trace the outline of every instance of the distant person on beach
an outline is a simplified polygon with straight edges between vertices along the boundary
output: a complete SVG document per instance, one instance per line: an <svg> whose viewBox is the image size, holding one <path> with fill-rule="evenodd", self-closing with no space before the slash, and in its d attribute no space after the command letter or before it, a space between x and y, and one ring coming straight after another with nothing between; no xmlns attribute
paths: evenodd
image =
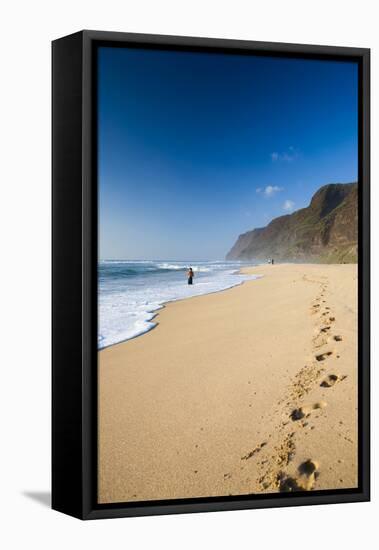
<svg viewBox="0 0 379 550"><path fill-rule="evenodd" d="M188 284L191 285L193 284L193 281L194 273L192 269L192 267L190 267L187 273L188 280Z"/></svg>
<svg viewBox="0 0 379 550"><path fill-rule="evenodd" d="M274 265L274 260L272 257L271 261L271 265Z"/></svg>

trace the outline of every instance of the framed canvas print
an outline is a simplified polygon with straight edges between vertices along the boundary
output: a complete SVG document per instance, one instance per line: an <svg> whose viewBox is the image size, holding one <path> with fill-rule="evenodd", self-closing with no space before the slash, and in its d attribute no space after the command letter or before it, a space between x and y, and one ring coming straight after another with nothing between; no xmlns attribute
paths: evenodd
<svg viewBox="0 0 379 550"><path fill-rule="evenodd" d="M84 31L53 41L53 476L52 487L53 509L84 519L364 501L369 500L369 54L367 49Z"/></svg>

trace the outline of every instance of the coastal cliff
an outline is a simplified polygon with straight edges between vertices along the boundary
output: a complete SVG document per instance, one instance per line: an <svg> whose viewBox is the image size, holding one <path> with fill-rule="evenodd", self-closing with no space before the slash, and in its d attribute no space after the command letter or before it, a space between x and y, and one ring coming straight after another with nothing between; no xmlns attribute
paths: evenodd
<svg viewBox="0 0 379 550"><path fill-rule="evenodd" d="M314 194L308 207L299 210L289 215L285 215L274 219L265 227L253 229L239 236L235 244L226 256L226 260L265 260L272 257L277 261L302 261L333 263L357 263L358 206L357 183L347 184L329 184L322 187Z"/></svg>

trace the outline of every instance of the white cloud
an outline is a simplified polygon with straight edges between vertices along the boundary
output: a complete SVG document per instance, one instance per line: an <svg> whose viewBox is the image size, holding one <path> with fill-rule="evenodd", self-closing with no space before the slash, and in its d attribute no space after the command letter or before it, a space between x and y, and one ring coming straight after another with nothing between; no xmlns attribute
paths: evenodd
<svg viewBox="0 0 379 550"><path fill-rule="evenodd" d="M271 197L272 196L276 193L282 191L282 188L281 188L277 186L273 186L269 185L268 187L267 185L264 191L264 192L267 197Z"/></svg>
<svg viewBox="0 0 379 550"><path fill-rule="evenodd" d="M283 209L286 211L292 211L294 209L295 205L295 203L291 200L285 200L284 204L283 205Z"/></svg>
<svg viewBox="0 0 379 550"><path fill-rule="evenodd" d="M255 192L263 194L265 197L269 198L273 196L277 193L283 190L283 188L275 185L274 186L270 185L269 185L262 189L263 188L259 188L255 190L257 191Z"/></svg>
<svg viewBox="0 0 379 550"><path fill-rule="evenodd" d="M271 160L274 162L280 161L287 162L291 162L296 159L299 155L299 152L292 146L290 146L287 151L281 152L282 153L276 152L272 152L271 155Z"/></svg>

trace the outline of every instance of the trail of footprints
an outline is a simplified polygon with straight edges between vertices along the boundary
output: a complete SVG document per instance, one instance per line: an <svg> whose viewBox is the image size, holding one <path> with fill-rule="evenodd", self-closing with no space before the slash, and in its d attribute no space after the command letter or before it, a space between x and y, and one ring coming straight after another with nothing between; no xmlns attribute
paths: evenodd
<svg viewBox="0 0 379 550"><path fill-rule="evenodd" d="M311 457L300 464L295 475L290 476L286 472L286 468L295 457L296 449L295 439L298 431L308 426L309 420L316 411L320 412L328 406L326 400L310 404L302 403L303 398L314 388L317 383L323 388L331 388L347 377L330 372L321 378L327 369L328 360L331 356L340 357L335 349L329 348L330 342L334 344L342 341L342 336L333 333L333 326L335 318L326 304L325 295L328 282L312 280L304 276L303 280L320 286L320 291L311 307L311 315L317 315L318 320L312 344L314 359L311 363L301 368L295 376L286 396L279 401L278 405L283 407L283 418L275 430L280 434L278 445L274 446L271 452L266 451L264 458L256 463L261 471L258 479L260 490L270 492L277 491L282 492L309 491L313 489L320 472L319 463ZM269 441L262 441L240 459L244 461L257 456L266 446ZM309 429L315 429L314 424Z"/></svg>

